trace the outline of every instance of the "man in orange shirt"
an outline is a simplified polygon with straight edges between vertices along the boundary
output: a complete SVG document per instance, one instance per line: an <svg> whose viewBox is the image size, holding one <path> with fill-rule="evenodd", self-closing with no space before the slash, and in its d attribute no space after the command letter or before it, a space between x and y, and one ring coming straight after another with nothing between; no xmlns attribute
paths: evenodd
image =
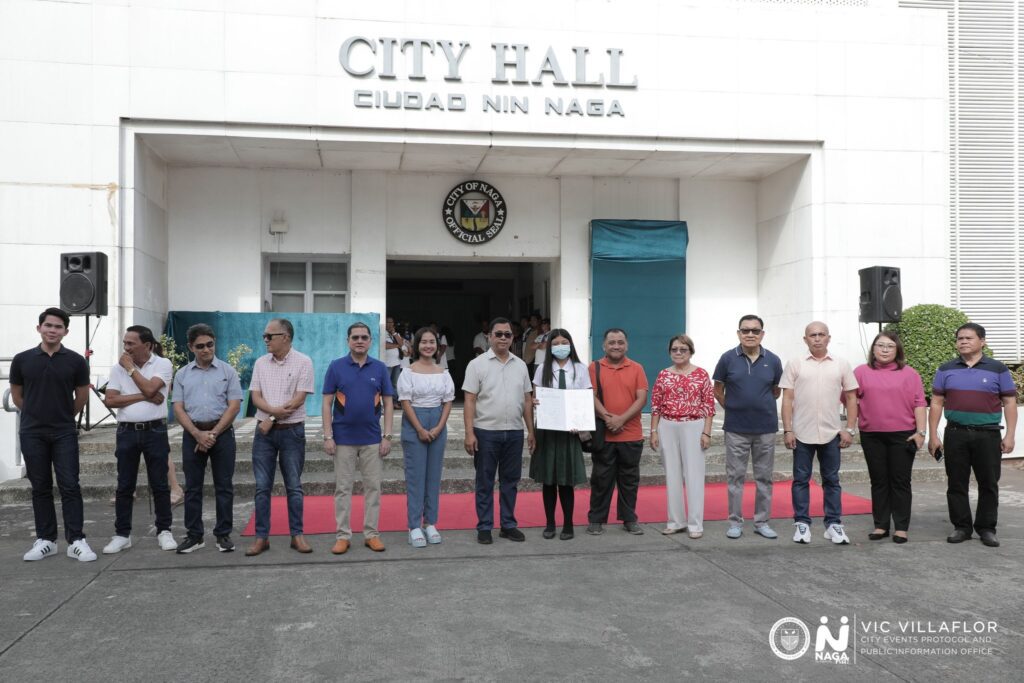
<svg viewBox="0 0 1024 683"><path fill-rule="evenodd" d="M604 357L592 363L589 368L592 383L595 389L595 409L598 418L606 423L604 446L592 455L591 497L587 533L593 535L601 535L609 514L612 493L617 483L618 489L617 514L626 532L636 535L644 534L638 523L635 510L640 477L640 462L644 441L640 413L645 404L648 390L648 382L642 366L626 357L628 342L625 330L612 328L605 332L603 340Z"/></svg>

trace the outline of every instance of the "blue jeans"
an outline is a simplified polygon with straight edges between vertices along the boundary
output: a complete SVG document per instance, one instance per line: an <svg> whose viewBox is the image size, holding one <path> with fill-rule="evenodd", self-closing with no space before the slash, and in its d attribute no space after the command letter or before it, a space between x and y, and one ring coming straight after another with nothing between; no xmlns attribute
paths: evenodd
<svg viewBox="0 0 1024 683"><path fill-rule="evenodd" d="M522 473L522 453L524 438L522 430L486 430L475 428L474 432L478 442L478 448L474 458L476 472L475 483L478 520L477 531L490 531L493 527L493 492L496 473L499 480L500 526L504 529L517 528L517 522L514 515L518 484Z"/></svg>
<svg viewBox="0 0 1024 683"><path fill-rule="evenodd" d="M209 461L215 493L216 524L213 531L216 537L231 534L233 526L233 478L236 455L236 447L234 429L229 427L225 432L219 435L213 447L205 452L196 451L197 441L187 432L183 433L182 446L182 467L186 481L184 505L185 526L190 537L200 539L204 536L204 527L202 519L203 489L207 465Z"/></svg>
<svg viewBox="0 0 1024 683"><path fill-rule="evenodd" d="M254 439L252 454L254 478L256 483L255 502L255 534L257 538L268 539L270 527L270 499L277 465L279 461L286 492L290 535L294 536L303 534L303 492L301 480L305 456L305 439L304 424L298 423L293 427L282 429L272 429L265 435L257 428Z"/></svg>
<svg viewBox="0 0 1024 683"><path fill-rule="evenodd" d="M812 474L814 455L818 456L820 472L824 494L824 522L826 526L841 523L841 490L839 475L841 459L838 435L826 444L807 444L797 440L793 458L792 504L795 522L811 523L809 512L809 482Z"/></svg>
<svg viewBox="0 0 1024 683"><path fill-rule="evenodd" d="M145 460L147 476L155 510L155 525L158 533L170 530L172 521L168 477L169 455L170 450L166 424L148 429L136 431L131 423L120 423L117 428L115 456L117 461L117 487L115 499L115 533L120 536L129 536L132 528L132 515L141 455Z"/></svg>
<svg viewBox="0 0 1024 683"><path fill-rule="evenodd" d="M61 497L65 536L69 544L85 537L83 530L84 509L79 480L79 450L77 432L73 431L39 434L20 434L20 443L27 474L32 487L32 501L37 538L55 542L58 537L57 523L53 493L53 479L55 475Z"/></svg>
<svg viewBox="0 0 1024 683"><path fill-rule="evenodd" d="M447 437L446 426L434 441L427 443L420 441L415 430L408 420L403 419L401 435L407 492L407 505L408 527L411 531L424 525L433 525L437 523L442 469ZM436 407L412 407L422 428L429 430L438 425L443 409L440 405Z"/></svg>

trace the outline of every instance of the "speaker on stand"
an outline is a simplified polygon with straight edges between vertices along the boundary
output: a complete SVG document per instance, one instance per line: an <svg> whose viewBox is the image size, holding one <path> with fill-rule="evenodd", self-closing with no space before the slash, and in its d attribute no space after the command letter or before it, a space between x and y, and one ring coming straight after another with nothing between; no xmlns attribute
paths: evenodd
<svg viewBox="0 0 1024 683"><path fill-rule="evenodd" d="M91 376L91 354L90 316L102 317L107 315L108 305L107 255L102 252L74 252L61 254L60 287L59 291L60 307L72 316L85 316L85 351L84 356ZM108 414L95 425L90 423L90 402L86 402L84 413L84 428L86 432L114 415L108 408ZM90 381L90 389L102 400L103 396ZM82 426L82 415L79 415L79 426Z"/></svg>
<svg viewBox="0 0 1024 683"><path fill-rule="evenodd" d="M863 323L877 322L881 333L882 323L900 321L903 309L900 268L888 266L874 266L858 270L860 278L859 321Z"/></svg>

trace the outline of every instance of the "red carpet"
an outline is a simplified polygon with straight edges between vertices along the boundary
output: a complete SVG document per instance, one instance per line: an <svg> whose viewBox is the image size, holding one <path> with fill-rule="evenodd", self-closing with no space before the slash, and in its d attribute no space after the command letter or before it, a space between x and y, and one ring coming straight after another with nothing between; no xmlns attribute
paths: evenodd
<svg viewBox="0 0 1024 683"><path fill-rule="evenodd" d="M441 494L438 528L444 530L475 529L477 522L474 493ZM333 496L306 496L304 503L304 534L325 534L336 533ZM666 520L666 495L664 486L644 486L639 489L637 512L640 523L660 523ZM379 531L406 531L406 498L404 494L382 495ZM516 517L520 527L543 527L545 523L541 491L519 492L516 507ZM727 483L712 483L705 486L705 521L727 520ZM775 482L773 496L772 519L792 519L791 482ZM271 502L271 535L288 536L286 497L274 496ZM843 492L842 505L844 515L869 514L872 510L870 500ZM575 525L586 525L590 493L588 489L576 490ZM811 517L823 517L823 489L812 481L810 487ZM749 481L745 487L743 512L746 519L753 518L755 484ZM360 532L363 515L363 499L362 495L354 497L352 515L353 531ZM255 521L251 517L242 536L254 536ZM495 492L495 518L498 514L498 496ZM609 518L614 524L615 518L614 502Z"/></svg>

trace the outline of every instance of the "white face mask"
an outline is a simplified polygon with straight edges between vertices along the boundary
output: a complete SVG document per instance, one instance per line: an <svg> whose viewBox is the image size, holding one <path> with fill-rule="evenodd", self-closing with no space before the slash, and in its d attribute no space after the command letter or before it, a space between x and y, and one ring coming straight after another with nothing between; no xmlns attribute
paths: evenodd
<svg viewBox="0 0 1024 683"><path fill-rule="evenodd" d="M551 352L554 357L560 360L568 358L570 354L570 345L565 344L565 345L559 344L561 345L554 345L550 347Z"/></svg>

